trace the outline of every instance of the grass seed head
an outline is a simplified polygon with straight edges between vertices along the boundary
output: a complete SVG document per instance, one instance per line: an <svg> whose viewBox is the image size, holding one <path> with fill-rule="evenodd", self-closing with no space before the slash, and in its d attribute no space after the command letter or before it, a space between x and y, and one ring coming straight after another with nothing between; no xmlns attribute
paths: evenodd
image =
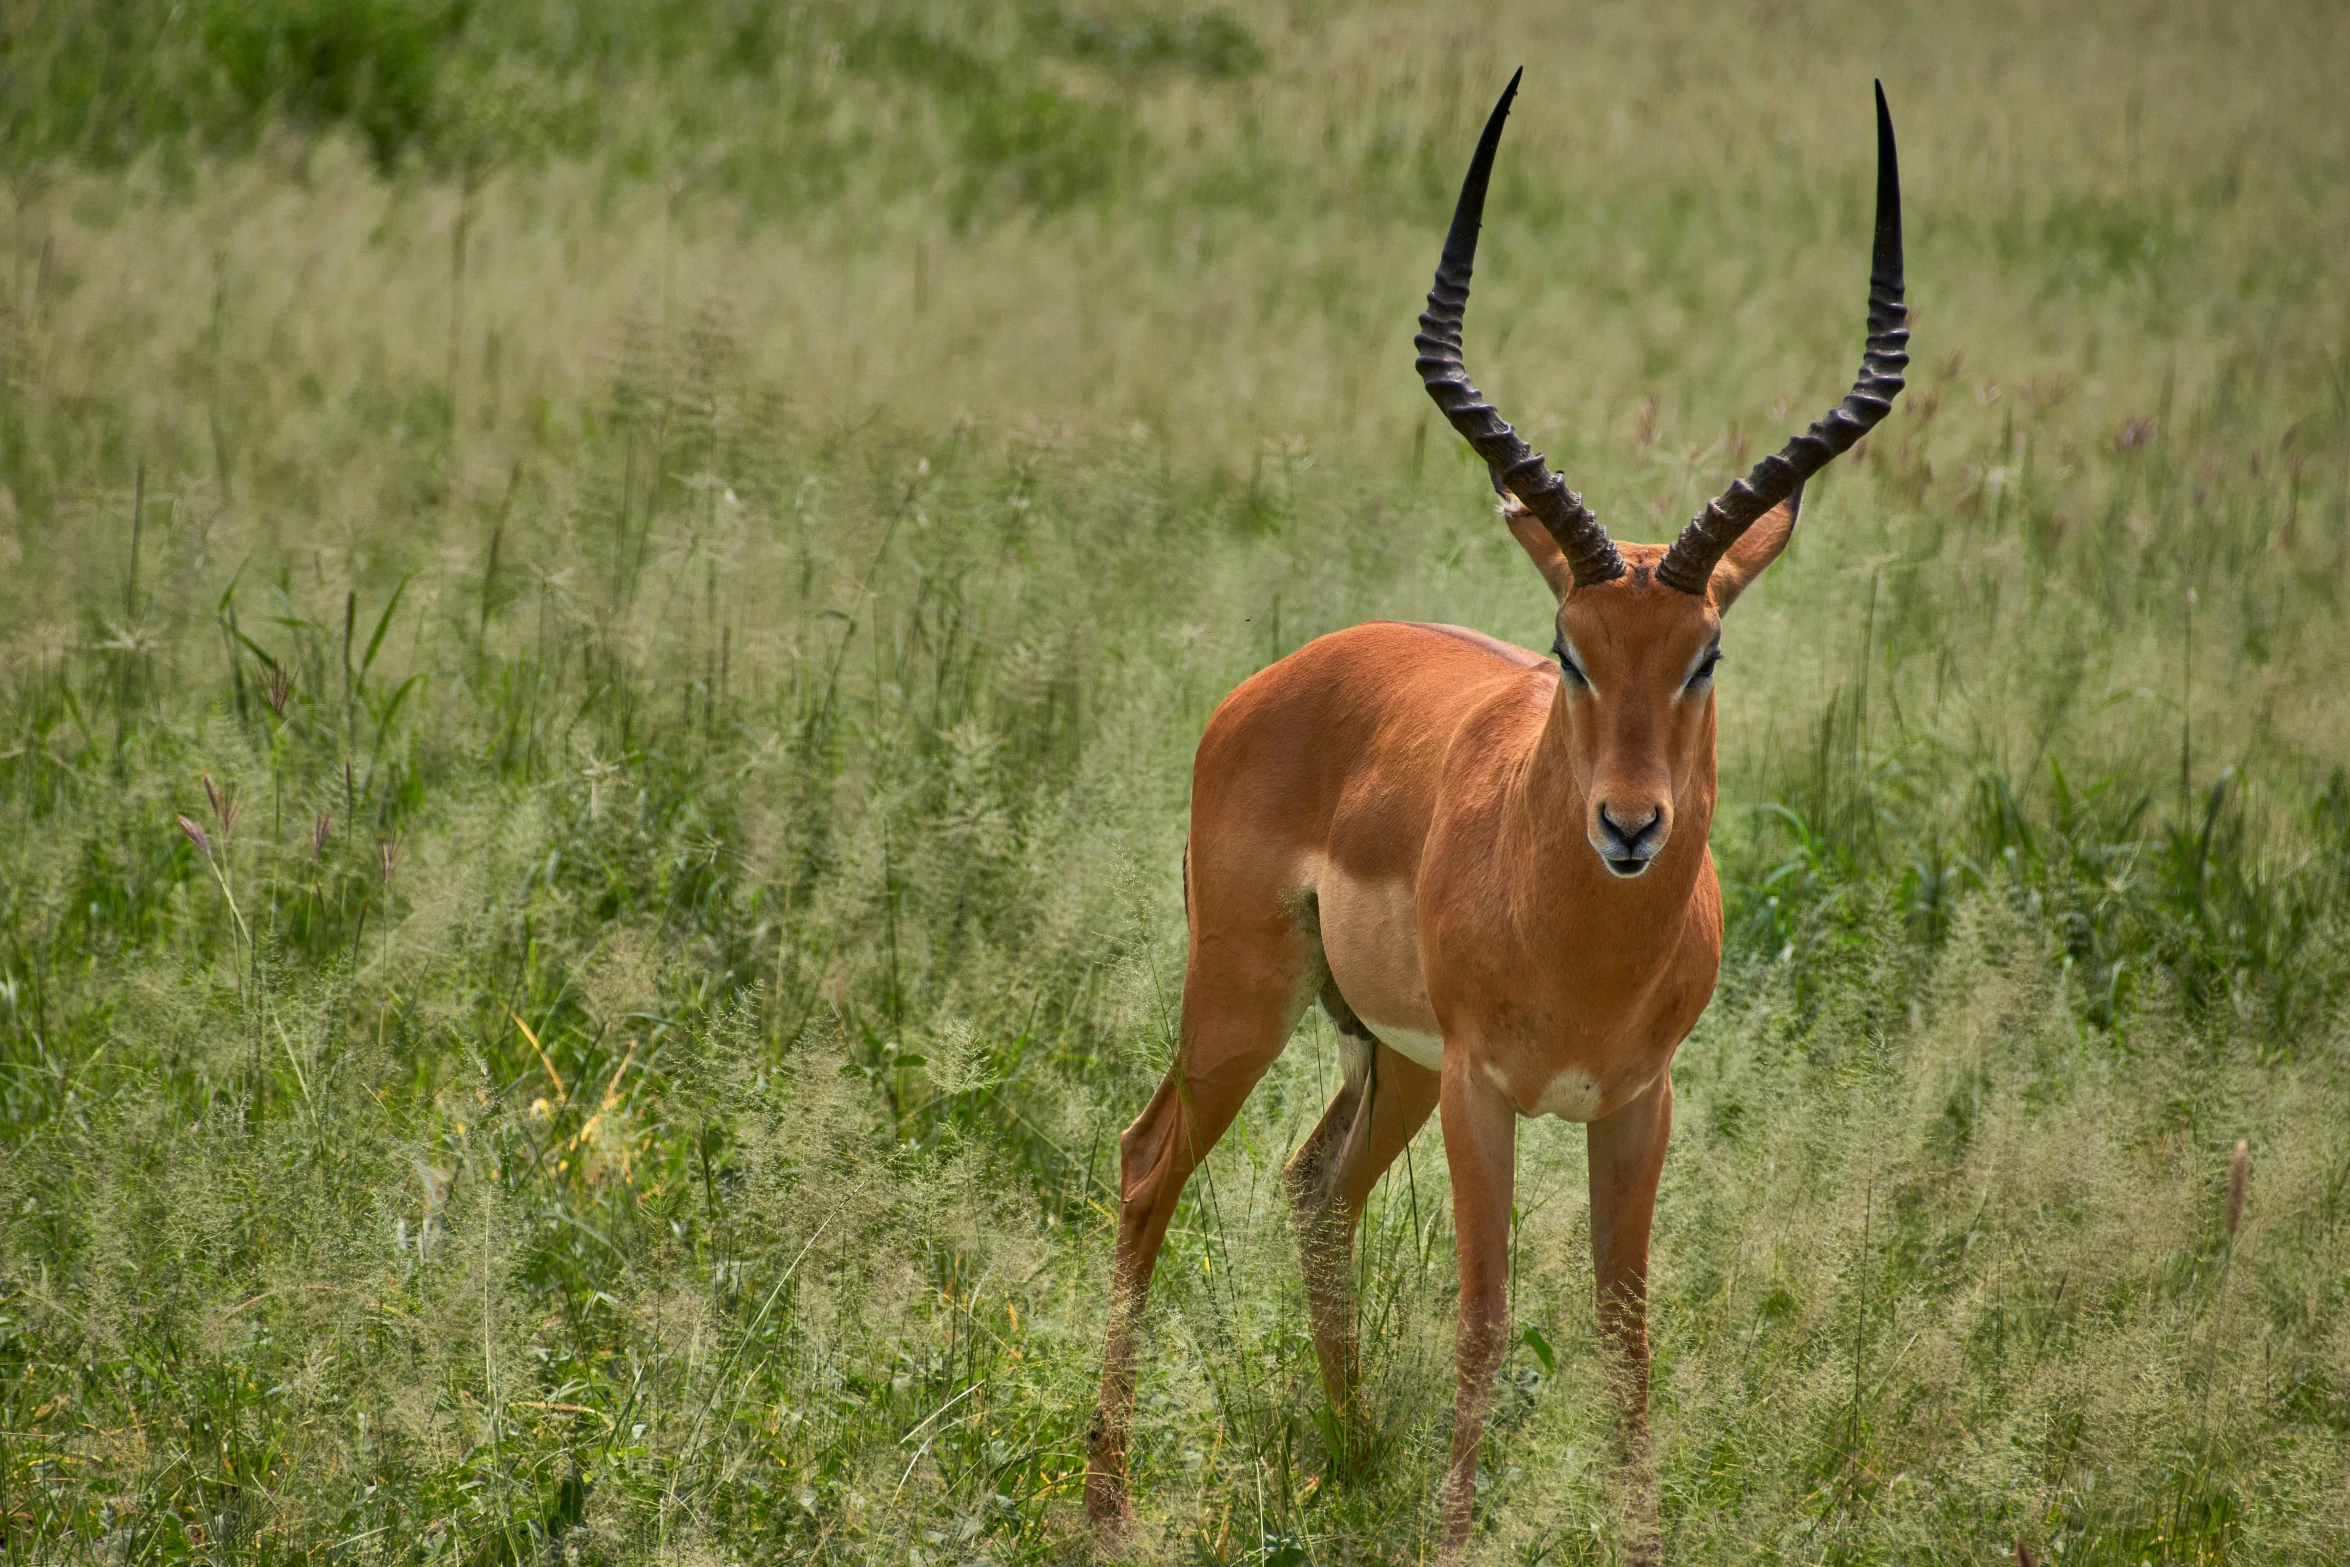
<svg viewBox="0 0 2350 1567"><path fill-rule="evenodd" d="M207 770L199 775L213 811L222 828L224 837L233 835L239 808L234 800L225 798Z"/></svg>

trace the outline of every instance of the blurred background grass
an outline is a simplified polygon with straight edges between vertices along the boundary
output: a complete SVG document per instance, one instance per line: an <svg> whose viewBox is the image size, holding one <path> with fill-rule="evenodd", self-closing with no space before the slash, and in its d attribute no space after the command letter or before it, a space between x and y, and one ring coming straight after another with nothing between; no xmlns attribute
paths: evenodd
<svg viewBox="0 0 2350 1567"><path fill-rule="evenodd" d="M1469 328L1483 381L1620 535L1657 539L1847 384L1861 333L1871 76L1884 77L1902 132L1918 360L1895 420L1816 488L1801 539L1731 622L1718 841L1733 927L1721 998L1685 1049L1657 1258L1658 1447L1669 1551L1681 1561L2002 1561L2017 1537L2061 1562L2340 1561L2350 1526L2350 1123L2345 1122L2350 502L2350 124L2334 105L2350 21L2332 7L1606 8L756 5L30 2L0 14L6 243L0 312L0 1526L13 1559L1048 1561L1085 1554L1074 1485L1099 1343L1113 1143L1172 1049L1189 749L1226 689L1316 633L1372 616L1458 620L1540 647L1547 602L1409 374L1408 340L1473 129L1510 67L1526 64ZM1424 1556L1450 1382L1449 1213L1434 1131L1374 1200L1361 1284L1382 1457L1352 1484L1332 1476L1274 1173L1336 1083L1317 1017L1196 1185L1169 1251L1135 1457L1150 1556L1289 1564ZM1509 1400L1490 1440L1481 1550L1497 1561L1608 1561L1617 1547L1585 1263L1580 1130L1527 1135ZM2256 1172L2243 1229L2224 1223L2227 1150L2246 1137Z"/></svg>

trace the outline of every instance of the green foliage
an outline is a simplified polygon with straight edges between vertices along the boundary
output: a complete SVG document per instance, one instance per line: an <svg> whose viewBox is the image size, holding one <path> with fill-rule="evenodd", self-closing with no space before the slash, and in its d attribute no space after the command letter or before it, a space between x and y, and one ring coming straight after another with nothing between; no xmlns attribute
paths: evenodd
<svg viewBox="0 0 2350 1567"><path fill-rule="evenodd" d="M476 6L461 0L227 0L193 9L142 0L116 5L57 0L0 25L0 77L9 87L9 157L22 168L59 157L112 166L147 151L248 146L267 124L351 131L387 173L411 155L445 167L583 151L614 136L598 78L634 74L676 83L678 117L669 132L709 147L725 142L726 125L695 114L691 82L751 82L796 103L828 92L834 61L912 106L936 98L959 122L951 151L962 172L951 197L959 222L984 212L1057 210L1113 197L1140 149L1140 136L1114 95L1075 97L1037 66L1056 58L1115 73L1173 69L1225 81L1259 70L1265 56L1245 26L1223 11L1098 18L1051 10L934 14L918 9L711 7L660 0L600 0L593 4Z"/></svg>
<svg viewBox="0 0 2350 1567"><path fill-rule="evenodd" d="M440 90L441 57L462 30L466 8L456 0L421 5L415 0L267 0L263 3L215 4L203 19L203 47L248 113L258 116L274 112L316 125L350 124L362 135L379 164L387 166L429 126Z"/></svg>
<svg viewBox="0 0 2350 1567"><path fill-rule="evenodd" d="M1180 67L1214 79L1232 79L1253 75L1267 64L1265 52L1245 26L1227 10L1213 10L1192 14L1145 10L1138 14L1080 15L1052 6L1033 6L1022 15L1024 31L1038 45L1077 60L1133 69Z"/></svg>
<svg viewBox="0 0 2350 1567"><path fill-rule="evenodd" d="M157 142L182 137L199 128L214 89L187 19L154 6L90 4L12 8L0 21L0 118L12 164L58 155L110 163L123 161Z"/></svg>
<svg viewBox="0 0 2350 1567"><path fill-rule="evenodd" d="M956 192L955 211L966 216L993 194L1050 213L1086 200L1098 201L1114 193L1120 168L1128 156L1132 133L1120 114L1077 102L1046 89L1032 88L1013 95L987 97L974 104L959 143L966 179Z"/></svg>
<svg viewBox="0 0 2350 1567"><path fill-rule="evenodd" d="M2193 811L2159 825L2151 793L2125 798L2115 777L2075 794L2059 763L2052 762L2045 815L2021 803L2025 790L1993 770L1975 780L1976 809L1953 821L1932 817L1916 827L1891 808L1878 810L1872 852L1865 858L1833 840L1787 803L1763 806L1752 872L1734 866L1727 892L1727 919L1759 950L1789 957L1836 944L1857 889L1890 870L1896 900L1910 930L1930 947L1940 942L1967 894L1994 891L2022 900L2056 934L2067 979L2080 988L2084 1022L2107 1031L2124 1029L2142 981L2158 974L2198 1018L2224 1008L2260 1019L2278 1051L2335 1012L2350 985L2350 959L2338 935L2346 903L2345 840L2338 820L2345 775L2338 769L2311 806L2301 852L2272 861L2252 846L2236 770L2224 770Z"/></svg>
<svg viewBox="0 0 2350 1567"><path fill-rule="evenodd" d="M1465 622L1541 647L1549 608L1402 357L1459 163L1497 79L1449 16L1191 10L562 3L154 8L56 3L0 11L13 203L0 235L0 461L0 1518L26 1559L620 1562L663 1556L1011 1565L1084 1557L1076 1484L1100 1344L1118 1137L1176 1044L1186 769L1213 704L1305 638L1376 615ZM1918 362L1896 418L1816 485L1795 545L1728 618L1716 840L1730 930L1722 993L1681 1054L1653 1290L1658 1477L1674 1561L1975 1562L2321 1561L2339 1557L2350 1434L2350 1147L2343 1130L2350 905L2342 278L2278 261L2350 246L2330 11L2132 35L2129 72L2080 73L2110 21L2052 9L2026 19L2046 59L1954 19L1841 18L1866 61L1699 7L1557 17L1536 6L1497 21L1531 66L1488 222L1470 352L1509 410L1623 535L1662 534L1842 387L1857 345L1869 74L1892 87L1911 181ZM1334 1041L1309 1020L1184 1202L1163 1265L1135 1453L1148 1556L1292 1563L1427 1556L1452 1387L1450 1200L1434 1131L1373 1195L1358 1267L1372 1447L1342 1452L1315 1374L1278 1170L1335 1088ZM1591 1319L1581 1133L1530 1123L1522 1136L1511 1359L1495 1404L1477 1551L1488 1560L1605 1562L1620 1551L1608 1400ZM2228 1151L2246 1137L2255 1172L2242 1229L2227 1225ZM2203 114L2141 116L2135 95L2187 80Z"/></svg>

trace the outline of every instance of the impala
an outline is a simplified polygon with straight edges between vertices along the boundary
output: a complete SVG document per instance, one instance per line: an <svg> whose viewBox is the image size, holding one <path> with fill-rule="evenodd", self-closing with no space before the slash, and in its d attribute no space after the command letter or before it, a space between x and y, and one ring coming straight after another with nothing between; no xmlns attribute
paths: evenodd
<svg viewBox="0 0 2350 1567"><path fill-rule="evenodd" d="M1513 75L1477 143L1415 341L1424 388L1488 467L1511 531L1558 598L1553 661L1457 626L1378 622L1321 637L1241 684L1209 721L1196 757L1184 871L1189 947L1177 1058L1123 1138L1112 1306L1086 1482L1088 1513L1111 1541L1132 1528L1124 1471L1141 1306L1179 1194L1316 998L1350 1043L1343 1087L1283 1172L1307 1280L1311 1324L1325 1393L1348 1426L1360 1422L1349 1252L1369 1192L1432 1110L1440 1113L1459 1250L1456 1413L1441 1511L1445 1553L1456 1556L1468 1537L1483 1415L1505 1342L1516 1120L1545 1114L1585 1124L1598 1329L1621 1378L1623 1450L1635 1482L1635 1554L1654 1557L1657 1525L1647 1458L1646 1274L1654 1202L1672 1119L1671 1060L1712 996L1722 943L1721 895L1706 840L1716 798L1715 680L1724 614L1791 538L1806 481L1886 417L1908 358L1895 143L1881 85L1876 94L1878 173L1866 349L1857 383L1838 406L1710 503L1669 547L1614 543L1593 515L1470 384L1461 359L1462 325L1489 175L1518 79Z"/></svg>

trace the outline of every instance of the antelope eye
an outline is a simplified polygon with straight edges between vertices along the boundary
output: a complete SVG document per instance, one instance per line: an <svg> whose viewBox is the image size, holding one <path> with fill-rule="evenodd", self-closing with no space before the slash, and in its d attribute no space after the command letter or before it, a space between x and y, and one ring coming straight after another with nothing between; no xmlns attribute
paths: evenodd
<svg viewBox="0 0 2350 1567"><path fill-rule="evenodd" d="M1712 681L1716 667L1721 662L1723 655L1717 646L1709 650L1704 658L1685 683L1684 690L1696 690L1704 688Z"/></svg>
<svg viewBox="0 0 2350 1567"><path fill-rule="evenodd" d="M1567 648L1562 636L1554 640L1553 652L1561 667L1563 676L1570 685L1583 689L1589 689L1589 681L1574 660Z"/></svg>

